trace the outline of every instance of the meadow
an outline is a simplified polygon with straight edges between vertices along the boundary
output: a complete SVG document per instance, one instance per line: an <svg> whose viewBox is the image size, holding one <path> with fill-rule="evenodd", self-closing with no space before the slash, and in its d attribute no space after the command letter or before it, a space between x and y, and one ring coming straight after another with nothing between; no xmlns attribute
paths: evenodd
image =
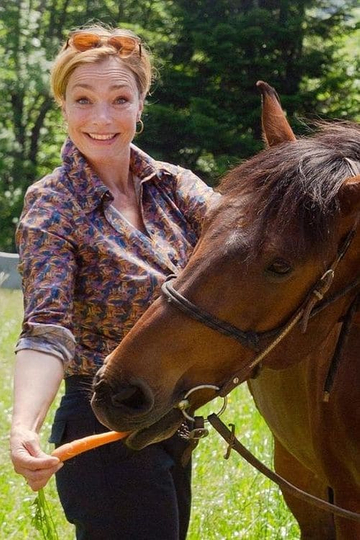
<svg viewBox="0 0 360 540"><path fill-rule="evenodd" d="M294 540L299 538L299 531L294 519L283 502L279 489L258 473L233 452L228 460L223 459L226 448L219 435L210 428L210 435L200 442L193 455L193 495L192 514L188 540L230 540L234 539L253 540ZM20 291L0 289L0 411L2 419L0 426L0 540L39 540L43 538L33 525L36 494L32 492L23 479L14 473L9 457L8 444L12 395L12 379L14 358L13 349L19 333L22 314L22 300ZM243 443L268 465L272 467L272 439L268 429L256 409L246 387L242 386L231 394L228 407L222 418L227 423L235 423L237 433ZM53 478L44 490L61 540L71 540L75 538L72 526L68 524L63 516ZM51 422L59 397L51 410L42 431L43 448L50 452L52 446L47 443ZM203 414L217 411L221 404L214 401Z"/></svg>

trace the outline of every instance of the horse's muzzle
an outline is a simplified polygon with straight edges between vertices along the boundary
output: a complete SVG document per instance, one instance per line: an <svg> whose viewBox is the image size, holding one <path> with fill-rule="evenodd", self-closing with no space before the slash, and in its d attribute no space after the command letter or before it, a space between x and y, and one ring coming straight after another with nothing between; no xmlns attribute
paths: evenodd
<svg viewBox="0 0 360 540"><path fill-rule="evenodd" d="M101 368L96 375L94 380L93 387L94 393L91 401L91 405L95 414L101 423L105 424L109 429L120 431L136 429L143 424L144 420L151 412L154 406L154 397L152 392L148 385L141 379L132 378L128 381L117 382L107 381Z"/></svg>

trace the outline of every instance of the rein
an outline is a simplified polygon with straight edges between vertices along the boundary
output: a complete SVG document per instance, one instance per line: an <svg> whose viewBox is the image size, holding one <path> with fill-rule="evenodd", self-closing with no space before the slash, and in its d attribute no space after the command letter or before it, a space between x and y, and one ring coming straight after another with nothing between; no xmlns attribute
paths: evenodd
<svg viewBox="0 0 360 540"><path fill-rule="evenodd" d="M225 440L229 445L227 454L224 456L227 458L231 450L235 450L251 465L264 475L290 494L310 504L335 515L355 521L360 522L360 514L348 510L318 498L298 488L270 469L256 458L235 436L234 431L230 431L227 427L216 414L212 414L207 417L208 421Z"/></svg>
<svg viewBox="0 0 360 540"><path fill-rule="evenodd" d="M251 465L261 473L279 486L282 490L286 491L293 496L322 510L329 512L340 517L349 519L360 523L360 514L343 508L323 500L300 489L269 468L255 457L238 439L235 435L235 424L229 424L233 428L230 430L219 417L225 410L227 405L226 397L223 397L224 401L223 405L218 413L212 413L205 419L201 416L192 417L185 411L190 405L187 399L192 393L199 390L208 389L219 390L219 388L213 385L200 385L189 390L178 406L184 415L186 419L192 422L193 429L190 431L183 425L178 434L189 441L189 447L184 453L182 459L183 467L187 464L192 452L197 445L199 441L207 436L209 432L205 427L205 422L210 423L219 434L227 443L228 447L224 458L228 459L232 450L235 451Z"/></svg>

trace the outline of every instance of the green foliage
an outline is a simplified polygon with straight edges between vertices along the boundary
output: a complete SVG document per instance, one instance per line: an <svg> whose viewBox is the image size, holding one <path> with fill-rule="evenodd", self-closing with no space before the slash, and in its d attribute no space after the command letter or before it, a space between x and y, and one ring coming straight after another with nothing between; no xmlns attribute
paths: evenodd
<svg viewBox="0 0 360 540"><path fill-rule="evenodd" d="M260 129L260 101L255 85L260 78L275 86L291 121L297 131L302 130L301 117L359 118L357 99L359 62L359 31L354 23L360 18L354 0L337 1L291 0L152 0L97 1L93 0L8 0L0 5L0 91L3 98L0 104L2 127L0 134L0 249L14 251L14 227L20 212L22 198L28 185L58 165L60 148L65 135L60 114L49 93L48 79L51 62L65 37L71 29L92 20L129 27L142 36L152 50L160 73L144 115L145 131L136 141L145 150L157 157L190 167L212 185L230 167L262 148Z"/></svg>
<svg viewBox="0 0 360 540"><path fill-rule="evenodd" d="M311 0L293 1L250 1L236 2L232 0L179 0L170 7L177 25L171 36L172 45L163 45L163 57L170 56L162 74L162 78L154 96L157 102L148 109L148 119L151 129L145 131L142 140L152 153L159 154L163 149L171 160L183 162L211 182L239 159L244 159L261 148L260 123L260 100L256 90L256 81L261 78L276 87L291 120L297 125L295 116L353 117L358 113L355 104L355 72L345 68L346 62L338 51L343 47L343 36L350 33L354 25L347 22L350 3L343 2L341 8L328 2L323 6ZM203 156L209 157L214 166L207 168Z"/></svg>
<svg viewBox="0 0 360 540"><path fill-rule="evenodd" d="M35 523L39 523L36 516L38 505L34 504L36 496L27 485L22 477L14 473L9 456L9 438L11 414L13 365L14 357L14 347L20 333L23 312L22 305L22 296L20 291L0 288L0 356L1 360L0 371L0 413L2 421L0 427L0 538L5 540L43 540L44 536L40 531L36 530ZM61 538L68 539L73 537L70 526L66 527L65 521L59 509L59 501L55 489L55 483L53 479L46 487L46 497L57 528L62 532ZM42 430L42 443L44 451L49 451L51 446L46 442L50 432L50 423L54 413L54 406Z"/></svg>
<svg viewBox="0 0 360 540"><path fill-rule="evenodd" d="M60 540L57 532L56 526L52 517L52 512L49 504L45 495L44 489L43 488L38 491L37 497L34 502L35 512L33 522L34 526L41 534L44 540Z"/></svg>

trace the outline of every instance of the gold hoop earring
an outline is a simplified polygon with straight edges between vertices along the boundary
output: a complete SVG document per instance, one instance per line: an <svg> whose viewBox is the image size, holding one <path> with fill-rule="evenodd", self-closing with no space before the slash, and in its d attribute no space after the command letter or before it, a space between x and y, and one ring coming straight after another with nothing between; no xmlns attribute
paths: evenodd
<svg viewBox="0 0 360 540"><path fill-rule="evenodd" d="M139 125L140 123L140 127L139 131L137 131L136 130L135 135L137 135L141 134L144 130L144 124L142 120L140 118L138 121Z"/></svg>

